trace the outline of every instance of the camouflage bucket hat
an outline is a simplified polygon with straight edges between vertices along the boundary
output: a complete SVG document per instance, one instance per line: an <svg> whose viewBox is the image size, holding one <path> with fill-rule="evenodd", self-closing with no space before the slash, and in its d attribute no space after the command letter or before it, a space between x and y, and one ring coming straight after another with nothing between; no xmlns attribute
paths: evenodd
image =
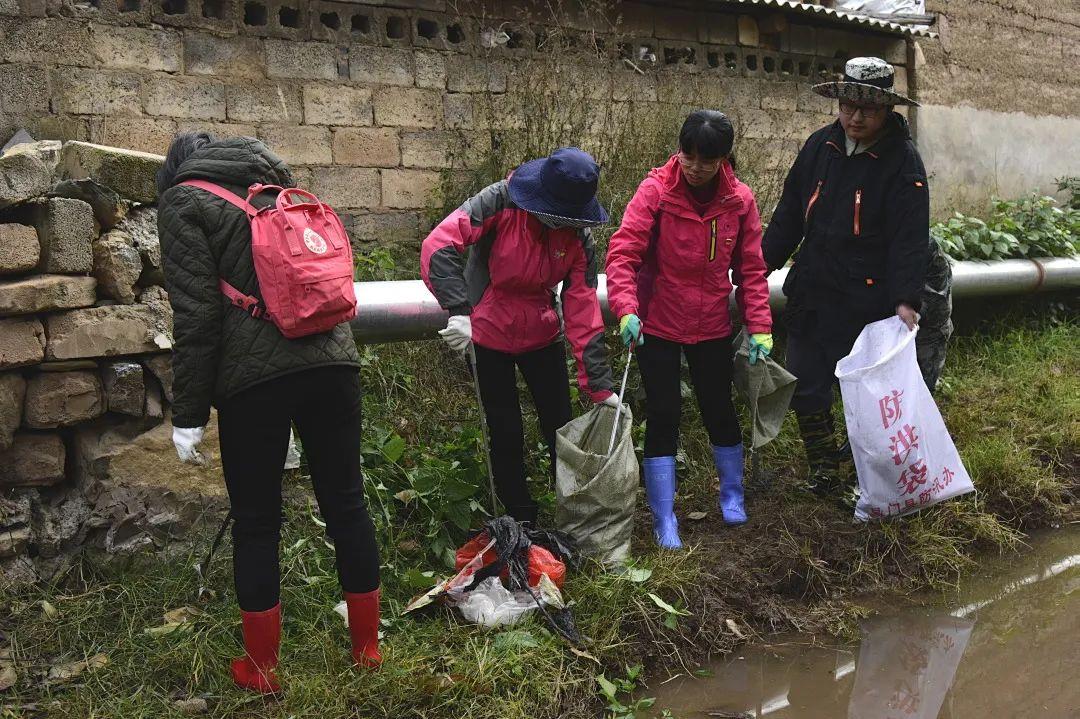
<svg viewBox="0 0 1080 719"><path fill-rule="evenodd" d="M825 97L853 102L859 104L920 106L917 102L893 90L894 84L894 69L890 64L879 58L873 57L857 57L846 62L844 80L813 85L813 91Z"/></svg>

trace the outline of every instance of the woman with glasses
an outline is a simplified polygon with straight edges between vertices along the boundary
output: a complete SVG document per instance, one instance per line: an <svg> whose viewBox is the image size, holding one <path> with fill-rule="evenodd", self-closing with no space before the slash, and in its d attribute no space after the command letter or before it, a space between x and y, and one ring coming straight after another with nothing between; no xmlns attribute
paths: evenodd
<svg viewBox="0 0 1080 719"><path fill-rule="evenodd" d="M912 329L917 322L930 252L928 184L925 169L903 116L893 111L894 106L918 104L894 90L894 69L880 58L862 57L847 61L844 80L813 86L815 93L838 100L837 120L808 137L786 179L782 196L773 214L762 247L769 268L779 269L796 253L783 288L788 300L784 315L788 333L786 367L799 378L791 407L796 413L806 453L811 489L822 495L841 493L840 458L834 434L831 411L836 361L848 354L864 325L896 314Z"/></svg>
<svg viewBox="0 0 1080 719"><path fill-rule="evenodd" d="M661 548L681 548L674 508L676 485L675 456L677 451L681 408L680 379L681 357L686 357L700 412L709 434L720 482L719 506L725 522L739 525L747 520L743 499L743 445L731 395L733 355L729 297L735 283L737 301L751 340L751 362L768 355L772 346L766 267L760 249L762 229L752 190L736 178L732 167L733 127L725 114L714 110L697 110L686 119L679 135L679 151L662 166L651 170L627 206L620 228L610 239L607 261L607 289L611 307L618 319L623 344L635 345L646 396L646 427L643 465L647 499L654 519L654 535Z"/></svg>

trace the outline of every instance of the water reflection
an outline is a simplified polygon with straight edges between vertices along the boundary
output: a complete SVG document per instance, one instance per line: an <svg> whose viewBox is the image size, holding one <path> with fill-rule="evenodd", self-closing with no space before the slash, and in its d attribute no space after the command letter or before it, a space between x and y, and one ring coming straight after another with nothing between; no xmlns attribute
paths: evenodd
<svg viewBox="0 0 1080 719"><path fill-rule="evenodd" d="M669 708L676 717L803 719L1013 719L1080 718L1080 555L1075 554L1080 532L1067 532L1035 549L1023 565L995 571L989 576L970 579L956 608L905 611L895 616L868 620L861 624L861 642L857 647L823 646L807 636L782 637L771 644L745 648L741 654L713 666L714 676L702 679L682 676L662 684L653 682L649 691L657 696L656 712Z"/></svg>

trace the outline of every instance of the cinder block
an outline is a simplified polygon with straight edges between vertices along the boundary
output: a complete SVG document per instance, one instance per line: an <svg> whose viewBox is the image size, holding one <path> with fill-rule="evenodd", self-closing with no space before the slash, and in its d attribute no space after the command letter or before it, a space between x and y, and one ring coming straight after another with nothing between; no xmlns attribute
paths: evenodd
<svg viewBox="0 0 1080 719"><path fill-rule="evenodd" d="M61 275L37 275L30 277L10 281L0 282L0 316L31 314L92 306L96 300L96 280L92 277Z"/></svg>
<svg viewBox="0 0 1080 719"><path fill-rule="evenodd" d="M470 95L453 93L443 96L443 107L444 123L447 128L464 129L472 129L475 125L474 98Z"/></svg>
<svg viewBox="0 0 1080 719"><path fill-rule="evenodd" d="M35 375L28 380L24 406L24 426L30 429L47 429L69 426L101 416L106 410L104 390L101 381L95 372L79 371L75 372L48 372Z"/></svg>
<svg viewBox="0 0 1080 719"><path fill-rule="evenodd" d="M113 305L74 310L51 315L46 318L48 341L46 356L51 360L62 360L159 352L172 347L172 321L171 310L166 302L153 304Z"/></svg>
<svg viewBox="0 0 1080 719"><path fill-rule="evenodd" d="M16 430L21 426L26 384L25 380L19 372L0 373L0 451L5 451L11 447Z"/></svg>
<svg viewBox="0 0 1080 719"><path fill-rule="evenodd" d="M224 84L220 81L203 78L188 78L166 75L153 75L145 78L143 86L144 104L146 112L152 116L217 120L226 120L226 101Z"/></svg>
<svg viewBox="0 0 1080 719"><path fill-rule="evenodd" d="M23 65L0 65L0 86L3 90L0 94L0 110L9 115L20 116L49 112L49 103L50 97L48 71L42 67Z"/></svg>
<svg viewBox="0 0 1080 719"><path fill-rule="evenodd" d="M819 113L835 113L837 109L836 101L828 98L823 97L812 91L812 83L817 80L812 79L810 83L798 83L797 96L797 108L799 112Z"/></svg>
<svg viewBox="0 0 1080 719"><path fill-rule="evenodd" d="M92 243L97 234L92 207L87 203L77 199L59 198L40 198L25 206L36 228L41 247L40 271L50 273L89 273L93 268Z"/></svg>
<svg viewBox="0 0 1080 719"><path fill-rule="evenodd" d="M385 207L401 209L417 209L429 207L436 203L441 180L441 174L433 171L404 169L382 170L382 203Z"/></svg>
<svg viewBox="0 0 1080 719"><path fill-rule="evenodd" d="M172 30L154 30L131 27L104 26L91 24L90 28L96 59L101 67L112 69L175 72L179 71L181 66L181 42L179 33Z"/></svg>
<svg viewBox="0 0 1080 719"><path fill-rule="evenodd" d="M372 95L376 125L424 128L438 127L442 120L443 102L440 93L430 90L386 87L377 89Z"/></svg>
<svg viewBox="0 0 1080 719"><path fill-rule="evenodd" d="M397 130L387 128L364 128L335 128L333 139L333 162L338 164L365 167L397 167L401 160Z"/></svg>
<svg viewBox="0 0 1080 719"><path fill-rule="evenodd" d="M52 71L52 86L57 94L56 112L83 115L115 115L136 116L142 114L142 105L140 98L143 76L130 72L106 72L90 68L68 68Z"/></svg>
<svg viewBox="0 0 1080 719"><path fill-rule="evenodd" d="M447 61L447 86L450 92L484 92L501 93L507 91L507 66L501 61L491 58L480 58L464 55L450 55Z"/></svg>
<svg viewBox="0 0 1080 719"><path fill-rule="evenodd" d="M348 209L371 208L379 206L381 191L380 187L379 170L374 169L337 166L322 169L312 177L312 190L323 201L337 208Z"/></svg>
<svg viewBox="0 0 1080 719"><path fill-rule="evenodd" d="M377 242L383 244L415 242L419 239L420 229L420 215L415 212L379 212L353 215L349 224L349 234L354 246L363 243Z"/></svg>
<svg viewBox="0 0 1080 719"><path fill-rule="evenodd" d="M753 16L747 15L739 15L737 21L737 26L738 44L742 46L753 47L757 47L760 43L760 35L757 22Z"/></svg>
<svg viewBox="0 0 1080 719"><path fill-rule="evenodd" d="M271 118L283 122L299 124L302 120L303 114L299 89L290 83L263 83L250 82L226 85L227 118L234 122L261 122Z"/></svg>
<svg viewBox="0 0 1080 719"><path fill-rule="evenodd" d="M0 275L16 274L28 271L37 266L40 256L40 246L36 229L32 226L13 223L0 224Z"/></svg>
<svg viewBox="0 0 1080 719"><path fill-rule="evenodd" d="M815 28L807 25L790 24L788 28L788 38L789 50L794 53L811 55L816 52L816 45Z"/></svg>
<svg viewBox="0 0 1080 719"><path fill-rule="evenodd" d="M315 80L336 80L339 76L337 55L334 45L318 42L298 42L289 40L267 39L265 43L267 73L270 78L293 78Z"/></svg>
<svg viewBox="0 0 1080 719"><path fill-rule="evenodd" d="M44 357L46 342L46 336L42 323L36 318L0 319L0 368L8 368L41 363Z"/></svg>
<svg viewBox="0 0 1080 719"><path fill-rule="evenodd" d="M241 36L231 37L221 37L201 32L187 31L184 35L184 72L190 75L207 75L237 79L242 78L260 79L266 76L266 58L262 41L257 38Z"/></svg>
<svg viewBox="0 0 1080 719"><path fill-rule="evenodd" d="M164 155L178 130L178 124L173 120L162 117L145 118L127 117L108 117L94 120L97 138L101 144L117 146L149 153ZM199 130L205 130L205 123L200 121L197 125Z"/></svg>
<svg viewBox="0 0 1080 719"><path fill-rule="evenodd" d="M460 138L454 133L436 130L415 132L403 132L401 139L401 163L404 167L436 169L451 167L451 154L455 146L461 145Z"/></svg>
<svg viewBox="0 0 1080 719"><path fill-rule="evenodd" d="M429 89L445 89L447 84L447 77L446 56L440 53L432 51L415 51L414 58L416 69L416 83L417 87Z"/></svg>
<svg viewBox="0 0 1080 719"><path fill-rule="evenodd" d="M350 76L353 81L369 84L408 86L414 85L416 73L412 50L355 45L350 49L349 56Z"/></svg>
<svg viewBox="0 0 1080 719"><path fill-rule="evenodd" d="M331 148L330 129L323 127L296 125L263 125L259 131L259 138L288 164L311 165L330 164L334 161Z"/></svg>
<svg viewBox="0 0 1080 719"><path fill-rule="evenodd" d="M785 81L781 82L765 82L761 84L761 108L765 110L772 110L794 112L797 108L797 84L793 81Z"/></svg>
<svg viewBox="0 0 1080 719"><path fill-rule="evenodd" d="M701 42L705 43L723 45L736 45L738 38L738 23L737 16L733 14L715 13L701 14L699 23L697 27L698 31L697 39Z"/></svg>
<svg viewBox="0 0 1080 719"><path fill-rule="evenodd" d="M0 31L0 62L46 65L77 66L91 67L95 64L94 41L85 22L58 18L36 18L18 17L5 20Z"/></svg>
<svg viewBox="0 0 1080 719"><path fill-rule="evenodd" d="M257 131L255 125L236 123L220 123L200 121L181 120L176 123L177 132L200 131L210 132L218 137L257 137Z"/></svg>
<svg viewBox="0 0 1080 719"><path fill-rule="evenodd" d="M701 20L700 13L668 7L664 7L662 11L655 9L655 37L662 39L670 39L691 41L697 39Z"/></svg>
<svg viewBox="0 0 1080 719"><path fill-rule="evenodd" d="M354 126L370 126L373 121L372 94L370 89L344 86L305 85L303 92L303 110L304 122L308 124Z"/></svg>
<svg viewBox="0 0 1080 719"><path fill-rule="evenodd" d="M65 478L65 460L66 452L63 440L58 434L49 434L21 432L15 434L11 448L0 454L0 487L52 486Z"/></svg>

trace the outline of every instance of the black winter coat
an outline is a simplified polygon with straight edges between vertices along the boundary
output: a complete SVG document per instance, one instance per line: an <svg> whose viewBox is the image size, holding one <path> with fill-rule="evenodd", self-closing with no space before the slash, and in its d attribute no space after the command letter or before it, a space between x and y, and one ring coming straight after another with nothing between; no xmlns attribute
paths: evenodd
<svg viewBox="0 0 1080 719"><path fill-rule="evenodd" d="M246 294L260 297L251 251L251 234L246 214L219 198L197 188L175 186L164 192L159 201L158 229L162 251L166 286L174 313L174 381L173 426L198 427L207 424L211 405L261 382L298 371L332 365L360 366L358 353L347 322L326 333L292 340L285 338L271 322L256 318L231 304L219 290L219 277ZM245 198L248 187L256 182L290 187L294 184L287 165L254 138L232 138L201 147L179 167L176 183L199 178L216 183ZM253 198L256 206L268 204L273 198Z"/></svg>
<svg viewBox="0 0 1080 719"><path fill-rule="evenodd" d="M763 240L762 252L770 270L782 267L797 248L794 263L784 284L784 293L789 299L788 323L791 331L827 329L831 324L844 335L893 314L898 303L907 303L918 311L929 255L929 195L926 173L904 118L895 112L887 122L887 134L867 151L847 157L844 131L838 121L815 132L804 145L786 179L781 199L775 210ZM815 316L819 319L816 327L804 326Z"/></svg>

